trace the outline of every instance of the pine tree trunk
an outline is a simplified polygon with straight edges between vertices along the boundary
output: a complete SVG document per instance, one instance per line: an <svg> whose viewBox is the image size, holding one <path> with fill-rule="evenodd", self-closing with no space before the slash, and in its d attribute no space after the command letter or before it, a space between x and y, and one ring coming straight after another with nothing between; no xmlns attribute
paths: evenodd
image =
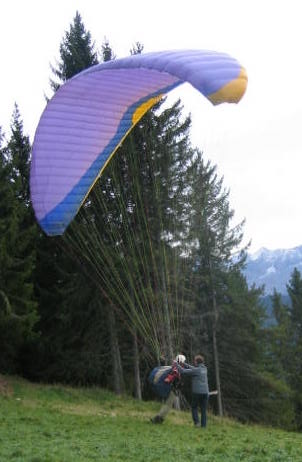
<svg viewBox="0 0 302 462"><path fill-rule="evenodd" d="M218 393L217 397L218 403L218 414L219 416L223 416L223 409L222 405L221 388L220 375L219 362L219 358L217 345L216 332L216 321L215 319L212 330L213 344L213 350L214 362L215 372L216 386Z"/></svg>
<svg viewBox="0 0 302 462"><path fill-rule="evenodd" d="M140 377L139 355L139 354L137 338L137 334L135 330L133 340L134 338L134 381L135 391L134 389L135 398L139 400L142 400L141 382Z"/></svg>
<svg viewBox="0 0 302 462"><path fill-rule="evenodd" d="M173 346L171 330L171 322L168 303L167 292L165 277L164 270L162 270L162 279L163 297L164 319L165 321L164 330L166 341L166 345L167 351L165 352L167 356L168 360L168 361L171 365L173 358Z"/></svg>
<svg viewBox="0 0 302 462"><path fill-rule="evenodd" d="M223 416L222 398L221 393L220 369L219 364L219 357L217 343L216 330L217 332L218 311L216 298L216 294L213 277L212 266L211 258L209 258L209 264L210 274L212 289L212 295L213 317L212 332L213 346L213 350L214 362L215 372L216 388L218 392L217 398L218 402L218 415Z"/></svg>
<svg viewBox="0 0 302 462"><path fill-rule="evenodd" d="M124 382L123 372L121 358L119 345L117 332L116 325L115 315L113 310L109 308L108 315L108 320L110 336L110 344L112 360L113 384L113 388L115 393L119 395L123 393L125 389Z"/></svg>
<svg viewBox="0 0 302 462"><path fill-rule="evenodd" d="M169 364L173 364L172 363L174 357L173 350L173 345L171 329L171 321L168 302L167 294L167 290L165 278L164 270L162 270L162 275L163 297L163 301L165 321L165 327L166 343L167 351L166 353L169 360ZM180 410L180 399L178 395L176 395L173 404L174 409L179 410Z"/></svg>

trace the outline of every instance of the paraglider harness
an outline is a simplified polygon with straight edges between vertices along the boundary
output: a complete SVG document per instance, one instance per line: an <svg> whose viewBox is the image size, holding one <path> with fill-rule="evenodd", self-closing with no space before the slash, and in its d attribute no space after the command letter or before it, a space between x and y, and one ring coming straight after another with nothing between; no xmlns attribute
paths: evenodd
<svg viewBox="0 0 302 462"><path fill-rule="evenodd" d="M174 364L171 366L163 366L155 367L151 372L148 378L149 383L150 383L153 390L158 397L165 399L169 396L171 390L176 391L179 386L180 382L180 374L176 365Z"/></svg>

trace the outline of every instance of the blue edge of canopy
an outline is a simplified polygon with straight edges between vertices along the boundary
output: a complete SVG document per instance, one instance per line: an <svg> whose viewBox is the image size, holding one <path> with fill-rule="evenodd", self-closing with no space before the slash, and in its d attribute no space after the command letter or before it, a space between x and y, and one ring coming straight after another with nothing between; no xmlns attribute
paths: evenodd
<svg viewBox="0 0 302 462"><path fill-rule="evenodd" d="M106 161L119 143L132 126L132 117L136 109L151 98L170 91L184 82L179 80L178 82L163 88L141 99L128 108L120 122L116 132L114 136L85 173L79 181L58 205L53 208L43 219L38 222L47 235L51 236L62 235L76 214L92 184L98 176Z"/></svg>

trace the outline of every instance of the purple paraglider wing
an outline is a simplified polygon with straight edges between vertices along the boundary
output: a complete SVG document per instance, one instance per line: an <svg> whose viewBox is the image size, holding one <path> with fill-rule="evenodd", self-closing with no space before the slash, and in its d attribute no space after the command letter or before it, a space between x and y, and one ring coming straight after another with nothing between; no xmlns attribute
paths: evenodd
<svg viewBox="0 0 302 462"><path fill-rule="evenodd" d="M74 77L61 86L47 105L42 115L36 131L33 147L30 182L31 198L37 220L47 235L59 235L63 233L76 214L91 189L124 138L146 112L167 92L187 81L214 104L229 102L237 103L244 94L247 83L246 72L234 58L222 53L200 50L182 50L142 54L100 64L87 69Z"/></svg>

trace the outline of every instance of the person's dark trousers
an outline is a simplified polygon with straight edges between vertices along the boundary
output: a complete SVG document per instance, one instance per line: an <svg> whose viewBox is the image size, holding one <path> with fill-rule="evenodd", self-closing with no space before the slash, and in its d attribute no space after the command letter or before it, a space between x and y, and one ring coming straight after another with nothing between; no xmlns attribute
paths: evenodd
<svg viewBox="0 0 302 462"><path fill-rule="evenodd" d="M192 417L195 425L199 425L198 407L201 411L201 427L206 427L207 421L207 410L208 398L208 394L197 394L193 393L192 396Z"/></svg>

